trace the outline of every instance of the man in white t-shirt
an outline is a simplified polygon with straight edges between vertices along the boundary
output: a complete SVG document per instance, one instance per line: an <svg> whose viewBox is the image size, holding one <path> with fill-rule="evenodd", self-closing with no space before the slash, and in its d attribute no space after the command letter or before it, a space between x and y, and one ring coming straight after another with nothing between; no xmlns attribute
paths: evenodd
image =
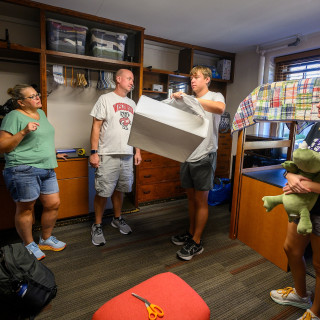
<svg viewBox="0 0 320 320"><path fill-rule="evenodd" d="M132 124L134 112L136 106L135 102L126 95L133 89L134 83L134 77L132 71L125 69L121 69L115 74L116 85L116 89L112 92L102 95L95 104L90 114L93 118L92 128L90 141L91 147L90 163L93 168L96 168L95 177L95 183L96 195L94 200L95 220L91 230L92 242L95 246L100 246L106 244L102 229L102 219L108 196L111 197L114 212L114 216L111 225L119 230L123 234L128 234L132 232L130 227L121 216L121 211L123 200L123 193L132 191L133 177L133 156L135 165L141 164L141 156L140 149L135 148L135 155L133 152L133 148L127 144Z"/></svg>
<svg viewBox="0 0 320 320"><path fill-rule="evenodd" d="M203 247L201 237L208 218L208 193L213 187L213 182L216 165L218 142L218 132L220 116L225 110L225 100L222 94L209 91L208 87L210 83L212 75L210 68L198 66L192 69L190 73L192 90L205 111L206 116L209 121L209 127L207 136L194 152L190 156L185 162L181 164L180 171L181 186L187 190L189 215L189 230L185 233L171 237L171 241L175 244L184 246L177 253L178 257L184 260L190 260L194 256L203 252ZM171 96L179 100L184 93L178 92Z"/></svg>

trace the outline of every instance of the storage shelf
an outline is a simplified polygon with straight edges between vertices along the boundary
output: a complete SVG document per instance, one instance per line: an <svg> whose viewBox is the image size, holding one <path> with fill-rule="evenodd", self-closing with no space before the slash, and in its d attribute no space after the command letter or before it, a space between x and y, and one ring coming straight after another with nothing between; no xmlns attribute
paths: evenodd
<svg viewBox="0 0 320 320"><path fill-rule="evenodd" d="M38 63L39 63L40 54L42 49L27 47L15 44L11 44L9 48L8 48L6 43L4 43L0 42L0 54L2 61L3 59L11 60L15 60L34 61Z"/></svg>
<svg viewBox="0 0 320 320"><path fill-rule="evenodd" d="M143 93L147 93L158 94L168 94L168 92L159 91L147 90L143 90Z"/></svg>
<svg viewBox="0 0 320 320"><path fill-rule="evenodd" d="M155 69L151 68L153 69L147 68L146 67L143 69L145 73L146 72L161 74L173 75L177 77L189 77L189 75L188 74L180 73L179 73L172 71L157 69Z"/></svg>
<svg viewBox="0 0 320 320"><path fill-rule="evenodd" d="M47 63L54 63L64 65L69 65L76 66L84 68L88 68L103 69L107 67L107 69L117 70L121 67L136 68L140 68L140 63L130 62L126 61L109 59L97 57L61 52L49 50L46 50L47 58Z"/></svg>

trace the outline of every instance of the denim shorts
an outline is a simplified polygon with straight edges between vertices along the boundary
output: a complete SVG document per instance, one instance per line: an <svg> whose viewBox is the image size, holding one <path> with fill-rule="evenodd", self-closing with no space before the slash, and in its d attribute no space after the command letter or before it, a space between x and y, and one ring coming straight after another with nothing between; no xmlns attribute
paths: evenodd
<svg viewBox="0 0 320 320"><path fill-rule="evenodd" d="M15 202L28 202L36 200L41 194L49 194L58 193L59 189L55 171L52 169L42 169L34 167L27 165L20 165L18 166L10 167L3 169L3 174L6 185L12 197Z"/></svg>
<svg viewBox="0 0 320 320"><path fill-rule="evenodd" d="M133 155L121 155L117 156L109 155L100 155L99 157L100 161L99 166L96 170L95 175L95 188L98 195L102 197L111 197L115 190L119 191L124 193L131 192L134 177L133 172Z"/></svg>
<svg viewBox="0 0 320 320"><path fill-rule="evenodd" d="M214 175L216 167L217 152L214 152L209 154L204 158L198 161L194 162L185 162L181 164L180 168L180 172L181 186L186 189L191 188L200 191L210 191L213 187Z"/></svg>

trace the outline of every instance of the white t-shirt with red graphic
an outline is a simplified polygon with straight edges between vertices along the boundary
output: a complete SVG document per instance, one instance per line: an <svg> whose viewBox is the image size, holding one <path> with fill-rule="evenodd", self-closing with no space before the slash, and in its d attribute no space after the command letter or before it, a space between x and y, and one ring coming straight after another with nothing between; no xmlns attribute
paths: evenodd
<svg viewBox="0 0 320 320"><path fill-rule="evenodd" d="M134 101L127 97L122 97L113 92L101 95L91 111L90 115L99 120L103 120L103 124L102 124L99 138L98 153L100 155L113 155L117 154L122 155L133 155L133 148L127 144L132 124L134 112L136 105Z"/></svg>

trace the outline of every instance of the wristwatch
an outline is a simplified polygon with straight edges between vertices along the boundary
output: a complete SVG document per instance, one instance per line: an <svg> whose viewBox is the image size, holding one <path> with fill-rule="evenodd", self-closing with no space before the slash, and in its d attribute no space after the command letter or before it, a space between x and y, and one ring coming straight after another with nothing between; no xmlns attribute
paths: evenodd
<svg viewBox="0 0 320 320"><path fill-rule="evenodd" d="M91 156L93 154L98 153L98 150L93 150L92 148L91 152Z"/></svg>

